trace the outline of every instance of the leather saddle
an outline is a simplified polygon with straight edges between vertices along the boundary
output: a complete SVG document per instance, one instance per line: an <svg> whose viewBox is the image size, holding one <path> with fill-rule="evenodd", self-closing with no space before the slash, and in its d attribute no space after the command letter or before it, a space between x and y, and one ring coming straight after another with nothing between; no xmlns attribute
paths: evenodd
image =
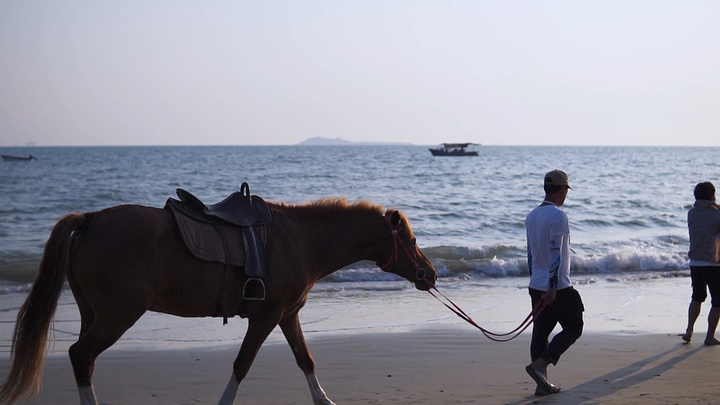
<svg viewBox="0 0 720 405"><path fill-rule="evenodd" d="M223 200L215 204L207 205L191 193L182 189L176 189L180 201L169 197L164 208L170 210L173 214L185 244L192 254L200 260L223 263L225 267L232 266L242 267L247 278L243 290L243 300L264 300L265 296L264 279L266 275L264 248L267 238L265 225L272 220L269 208L263 199L250 193L248 184L243 182L239 192L235 192Z"/></svg>
<svg viewBox="0 0 720 405"><path fill-rule="evenodd" d="M263 199L255 195L250 195L249 186L246 182L243 182L239 192L235 192L216 204L206 205L199 199L189 192L183 189L177 189L176 192L181 201L184 202L187 207L196 212L200 211L207 216L216 218L238 226L245 227L255 225L263 225L271 222L271 214L267 205Z"/></svg>

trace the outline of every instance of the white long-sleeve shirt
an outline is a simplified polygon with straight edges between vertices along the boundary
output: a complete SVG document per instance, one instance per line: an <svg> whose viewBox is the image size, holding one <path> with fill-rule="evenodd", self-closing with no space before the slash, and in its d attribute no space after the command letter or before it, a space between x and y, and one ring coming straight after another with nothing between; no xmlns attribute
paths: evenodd
<svg viewBox="0 0 720 405"><path fill-rule="evenodd" d="M551 287L560 290L571 286L570 275L570 250L569 246L570 232L567 216L557 205L545 200L542 205L538 206L529 213L525 221L527 242L528 263L531 275L529 287L537 290L546 291Z"/></svg>

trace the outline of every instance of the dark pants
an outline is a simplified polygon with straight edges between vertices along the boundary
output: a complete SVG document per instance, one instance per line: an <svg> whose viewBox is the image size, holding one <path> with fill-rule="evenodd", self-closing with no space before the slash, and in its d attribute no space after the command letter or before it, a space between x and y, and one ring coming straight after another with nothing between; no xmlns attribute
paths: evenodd
<svg viewBox="0 0 720 405"><path fill-rule="evenodd" d="M693 288L692 300L694 300L703 303L707 297L707 290L709 289L711 297L712 306L716 307L720 306L720 267L708 266L690 266L691 272L692 290Z"/></svg>
<svg viewBox="0 0 720 405"><path fill-rule="evenodd" d="M584 307L579 293L574 288L570 287L556 291L556 298L550 305L545 307L542 311L534 320L531 344L531 356L532 362L541 357L555 365L563 353L581 336L584 324L582 317ZM541 299L544 292L539 290L529 289L533 307L534 308ZM548 339L553 330L558 323L562 326L562 331L555 335L549 344Z"/></svg>

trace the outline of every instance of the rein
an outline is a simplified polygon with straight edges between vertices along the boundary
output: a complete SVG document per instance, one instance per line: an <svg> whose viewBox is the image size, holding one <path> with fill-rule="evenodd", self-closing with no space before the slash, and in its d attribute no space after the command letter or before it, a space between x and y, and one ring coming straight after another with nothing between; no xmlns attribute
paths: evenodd
<svg viewBox="0 0 720 405"><path fill-rule="evenodd" d="M420 267L399 235L404 228L402 227L395 228L390 218L387 214L384 217L392 233L393 243L393 249L391 254L386 263L382 265L378 264L380 268L384 270L393 260L397 261L398 251L398 245L400 245L409 260L413 265L416 270L416 278L425 282L431 288L427 291L431 295L459 317L481 331L488 339L498 342L507 342L516 338L530 326L535 318L542 312L545 307L544 303L540 300L525 319L521 322L519 326L507 333L494 333L478 325L472 318L450 299L437 289L434 283L427 278L425 270ZM431 290L435 290L436 294Z"/></svg>
<svg viewBox="0 0 720 405"><path fill-rule="evenodd" d="M478 329L490 340L498 342L507 342L516 338L530 326L535 318L542 312L545 307L544 303L540 300L530 313L521 323L521 324L511 331L506 333L494 333L480 326L456 304L437 289L437 288L427 280L426 281L446 302L436 295L432 290L428 290L429 294L431 295L453 312L459 317Z"/></svg>

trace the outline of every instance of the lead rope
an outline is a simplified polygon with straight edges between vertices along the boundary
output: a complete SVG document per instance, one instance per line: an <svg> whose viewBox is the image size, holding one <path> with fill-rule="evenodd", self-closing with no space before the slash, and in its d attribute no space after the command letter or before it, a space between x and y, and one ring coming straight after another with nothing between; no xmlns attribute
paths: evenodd
<svg viewBox="0 0 720 405"><path fill-rule="evenodd" d="M459 317L478 329L490 340L498 342L507 342L514 339L524 332L532 323L535 317L539 316L545 307L543 302L539 301L526 318L522 321L520 325L511 331L506 333L494 333L480 326L456 304L436 288L434 284L425 279L426 283L431 286L431 290L428 290L429 294L439 301ZM435 294L432 290L436 291L438 295ZM437 296L441 295L443 299Z"/></svg>
<svg viewBox="0 0 720 405"><path fill-rule="evenodd" d="M455 303L438 290L434 283L427 279L424 270L420 268L401 239L398 234L403 228L395 228L390 219L386 214L385 219L391 229L393 241L393 250L386 263L382 265L377 264L382 270L392 262L393 257L397 262L398 242L403 249L405 254L417 270L416 277L426 283L431 288L427 292L439 301L459 317L478 329L489 339L498 342L506 342L514 339L524 332L532 323L535 317L539 316L545 307L542 300L538 302L527 317L522 321L520 325L511 331L506 333L495 333L487 330L479 325ZM438 295L434 294L432 290L436 291ZM437 296L440 295L443 299Z"/></svg>

